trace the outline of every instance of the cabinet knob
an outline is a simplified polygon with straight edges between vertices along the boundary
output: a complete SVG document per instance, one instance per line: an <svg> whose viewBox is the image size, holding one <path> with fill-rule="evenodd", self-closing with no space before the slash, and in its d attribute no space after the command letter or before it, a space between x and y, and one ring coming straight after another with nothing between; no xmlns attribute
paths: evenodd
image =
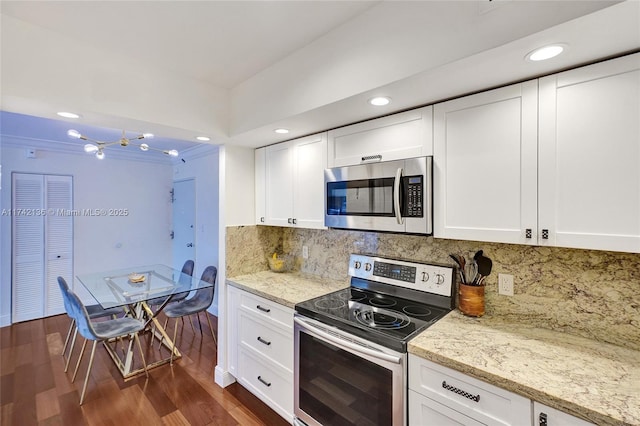
<svg viewBox="0 0 640 426"><path fill-rule="evenodd" d="M525 231L525 238L527 239L531 239L532 237L532 230L531 228L527 228Z"/></svg>
<svg viewBox="0 0 640 426"><path fill-rule="evenodd" d="M547 240L549 237L549 230L547 229L542 229L542 239Z"/></svg>
<svg viewBox="0 0 640 426"><path fill-rule="evenodd" d="M265 221L265 217L261 217L260 220L261 223L264 223Z"/></svg>
<svg viewBox="0 0 640 426"><path fill-rule="evenodd" d="M297 224L297 220L298 219L294 218L293 217L292 222L294 225Z"/></svg>
<svg viewBox="0 0 640 426"><path fill-rule="evenodd" d="M288 223L291 224L292 224L292 218L288 218Z"/></svg>

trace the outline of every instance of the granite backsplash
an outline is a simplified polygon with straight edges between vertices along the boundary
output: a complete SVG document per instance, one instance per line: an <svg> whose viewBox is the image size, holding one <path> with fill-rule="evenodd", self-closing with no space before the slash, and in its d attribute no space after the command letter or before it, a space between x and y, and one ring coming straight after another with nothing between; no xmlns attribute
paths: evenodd
<svg viewBox="0 0 640 426"><path fill-rule="evenodd" d="M450 264L449 253L459 253L471 258L479 248L493 260L493 272L486 280L486 315L499 316L549 329L570 333L640 351L640 254L518 245L439 239L430 237L329 229L325 230L298 229L263 226L227 227L226 244L227 278L269 269L266 258L275 251L294 254L296 258L296 269L303 273L334 279L347 280L348 259L351 253L372 253L382 256ZM514 275L514 297L499 295L497 289L497 273L505 273ZM302 245L309 247L309 259L302 259Z"/></svg>

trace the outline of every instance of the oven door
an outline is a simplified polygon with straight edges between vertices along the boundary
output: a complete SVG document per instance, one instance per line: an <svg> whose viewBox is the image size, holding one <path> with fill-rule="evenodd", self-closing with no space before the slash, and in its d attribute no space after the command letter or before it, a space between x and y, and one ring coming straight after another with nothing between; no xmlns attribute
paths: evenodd
<svg viewBox="0 0 640 426"><path fill-rule="evenodd" d="M294 376L295 383L294 404L295 424L312 426L369 425L388 425L399 426L406 425L406 355L354 336L314 320L296 314L294 318L294 345L295 349Z"/></svg>

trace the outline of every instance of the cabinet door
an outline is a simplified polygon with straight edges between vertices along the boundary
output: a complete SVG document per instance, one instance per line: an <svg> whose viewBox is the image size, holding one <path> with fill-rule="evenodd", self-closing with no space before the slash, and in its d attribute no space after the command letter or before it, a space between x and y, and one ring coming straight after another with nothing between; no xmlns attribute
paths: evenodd
<svg viewBox="0 0 640 426"><path fill-rule="evenodd" d="M592 425L592 423L587 422L578 418L545 405L534 401L533 407L534 413L533 426L585 426Z"/></svg>
<svg viewBox="0 0 640 426"><path fill-rule="evenodd" d="M434 105L434 237L511 243L534 244L537 228L537 81L530 81Z"/></svg>
<svg viewBox="0 0 640 426"><path fill-rule="evenodd" d="M292 143L286 142L266 147L266 225L287 226L292 224L293 212L293 188Z"/></svg>
<svg viewBox="0 0 640 426"><path fill-rule="evenodd" d="M44 209L44 175L14 173L12 183L12 246L13 259L12 282L12 323L43 317L45 298L43 289L45 265L44 224L44 219L42 215L32 213Z"/></svg>
<svg viewBox="0 0 640 426"><path fill-rule="evenodd" d="M324 228L324 170L327 166L327 133L312 136L296 140L294 148L294 186L293 203L295 224L300 227L309 228Z"/></svg>
<svg viewBox="0 0 640 426"><path fill-rule="evenodd" d="M586 248L640 253L640 85L640 53L625 57L565 72L540 79L540 187L539 224L541 232L545 230L548 238L541 237L540 243L565 247Z"/></svg>
<svg viewBox="0 0 640 426"><path fill-rule="evenodd" d="M265 224L266 218L266 148L260 148L255 150L255 182L254 186L255 194L255 218L256 224Z"/></svg>
<svg viewBox="0 0 640 426"><path fill-rule="evenodd" d="M426 107L392 115L328 131L328 167L337 167L366 163L372 161L386 161L432 155L433 151L432 134L432 106Z"/></svg>
<svg viewBox="0 0 640 426"><path fill-rule="evenodd" d="M58 315L65 312L63 298L57 280L58 275L64 278L69 282L73 283L73 215L62 213L65 211L69 212L73 209L72 194L72 176L44 176L45 190L45 207L48 212L57 212L53 214L47 214L45 218L45 245L46 267L44 287L45 302L44 309L44 316Z"/></svg>

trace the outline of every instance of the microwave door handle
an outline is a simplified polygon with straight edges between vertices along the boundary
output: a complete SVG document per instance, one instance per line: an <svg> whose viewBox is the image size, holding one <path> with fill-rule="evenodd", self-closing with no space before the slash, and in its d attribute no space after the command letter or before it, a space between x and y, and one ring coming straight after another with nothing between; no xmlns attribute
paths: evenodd
<svg viewBox="0 0 640 426"><path fill-rule="evenodd" d="M394 202L395 214L397 222L400 226L404 223L404 219L403 219L400 207L400 185L402 176L403 168L398 168L396 172L394 183Z"/></svg>

